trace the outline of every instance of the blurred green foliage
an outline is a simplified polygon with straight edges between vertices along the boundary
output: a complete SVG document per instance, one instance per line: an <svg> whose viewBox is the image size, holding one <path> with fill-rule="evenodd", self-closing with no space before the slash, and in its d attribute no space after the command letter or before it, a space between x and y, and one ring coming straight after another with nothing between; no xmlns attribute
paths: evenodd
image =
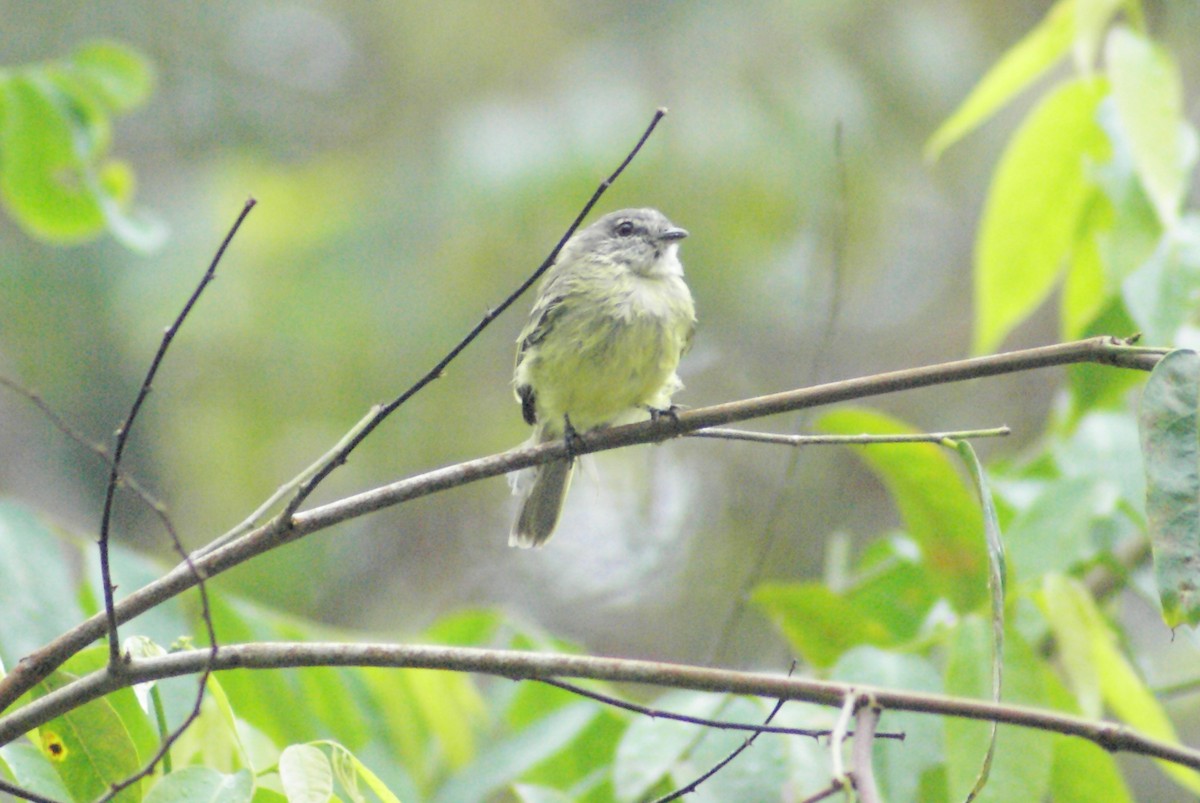
<svg viewBox="0 0 1200 803"><path fill-rule="evenodd" d="M69 242L92 238L105 229L131 248L147 251L160 247L165 235L161 224L129 213L134 177L128 164L107 157L112 141L112 117L132 111L147 102L153 86L153 74L144 57L114 42L98 42L83 47L69 59L0 70L0 198L11 215L31 234L52 242Z"/></svg>

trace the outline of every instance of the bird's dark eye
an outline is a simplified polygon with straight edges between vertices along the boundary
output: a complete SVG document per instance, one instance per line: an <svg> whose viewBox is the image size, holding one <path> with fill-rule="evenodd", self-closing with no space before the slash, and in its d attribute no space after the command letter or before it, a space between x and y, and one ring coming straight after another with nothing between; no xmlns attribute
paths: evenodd
<svg viewBox="0 0 1200 803"><path fill-rule="evenodd" d="M635 227L632 221L628 220L623 220L616 226L615 231L620 237L628 237L634 233Z"/></svg>

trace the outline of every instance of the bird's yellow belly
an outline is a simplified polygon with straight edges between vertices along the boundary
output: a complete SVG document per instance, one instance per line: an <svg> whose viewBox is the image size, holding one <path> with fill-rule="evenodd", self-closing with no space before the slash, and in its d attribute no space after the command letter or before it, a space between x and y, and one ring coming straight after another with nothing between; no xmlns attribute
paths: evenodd
<svg viewBox="0 0 1200 803"><path fill-rule="evenodd" d="M572 426L582 431L606 424L630 410L651 405L673 378L683 344L672 337L659 322L650 318L609 319L598 325L594 318L566 333L570 336L554 338L554 344L545 344L536 365L531 366L531 383L537 390L538 418L551 433L561 431L563 414L570 417ZM553 371L543 371L546 364L553 365Z"/></svg>

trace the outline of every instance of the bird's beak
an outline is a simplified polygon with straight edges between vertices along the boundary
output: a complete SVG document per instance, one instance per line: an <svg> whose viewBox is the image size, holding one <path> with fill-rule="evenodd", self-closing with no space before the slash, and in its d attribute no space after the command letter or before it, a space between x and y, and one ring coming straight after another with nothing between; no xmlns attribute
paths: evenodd
<svg viewBox="0 0 1200 803"><path fill-rule="evenodd" d="M681 240L689 236L689 232L682 228L676 227L668 228L668 229L660 235L661 239L668 242Z"/></svg>

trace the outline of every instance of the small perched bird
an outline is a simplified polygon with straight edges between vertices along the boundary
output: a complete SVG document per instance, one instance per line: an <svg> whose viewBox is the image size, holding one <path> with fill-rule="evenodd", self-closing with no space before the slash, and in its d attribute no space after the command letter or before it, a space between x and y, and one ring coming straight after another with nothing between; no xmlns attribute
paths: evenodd
<svg viewBox="0 0 1200 803"><path fill-rule="evenodd" d="M696 322L693 300L684 280L678 245L689 234L653 208L614 211L578 232L567 242L542 282L528 322L519 337L514 375L515 392L525 421L535 427L531 443L540 443L617 423L628 423L642 416L671 410L671 395L683 386L675 373L681 356L690 343ZM510 534L509 545L527 548L540 546L552 536L570 483L574 459L550 462L518 473L513 482L514 493L523 497L520 512Z"/></svg>

